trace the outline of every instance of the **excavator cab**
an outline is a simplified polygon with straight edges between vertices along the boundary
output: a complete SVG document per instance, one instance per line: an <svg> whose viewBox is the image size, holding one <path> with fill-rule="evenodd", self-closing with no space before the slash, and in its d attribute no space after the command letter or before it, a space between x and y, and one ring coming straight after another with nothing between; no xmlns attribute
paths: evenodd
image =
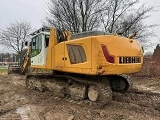
<svg viewBox="0 0 160 120"><path fill-rule="evenodd" d="M37 35L32 37L31 42L31 65L38 66L45 66L46 62L46 54L47 56L46 51L48 50L49 40L49 32L41 32Z"/></svg>

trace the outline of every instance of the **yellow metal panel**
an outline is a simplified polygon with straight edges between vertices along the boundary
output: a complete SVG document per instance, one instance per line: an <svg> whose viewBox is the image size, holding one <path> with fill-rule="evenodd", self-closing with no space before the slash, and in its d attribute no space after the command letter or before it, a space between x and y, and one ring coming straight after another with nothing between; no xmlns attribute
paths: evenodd
<svg viewBox="0 0 160 120"><path fill-rule="evenodd" d="M65 72L79 73L84 74L91 74L91 38L89 37L90 38L85 39L87 38L77 39L79 40L74 40L66 41L59 44L63 44L65 49L64 48L65 53L63 53L65 55L63 56L65 60L63 61L59 60L62 59L62 53L64 51L60 51L62 50L62 45L56 45L55 50L55 55L57 60L55 60L55 66L56 64L55 69L57 70L61 70ZM87 61L82 63L75 64L71 64L70 59L68 53L67 45L78 45L82 46L86 54ZM59 69L58 67L59 65Z"/></svg>
<svg viewBox="0 0 160 120"><path fill-rule="evenodd" d="M65 58L64 51L64 47L65 43L63 42L61 43L60 43L54 46L54 51L53 55L54 53L53 58L55 62L54 61L54 65L53 69L59 70L63 70L64 68L64 61L65 63L64 56Z"/></svg>
<svg viewBox="0 0 160 120"><path fill-rule="evenodd" d="M92 48L91 52L92 56L92 74L97 74L98 72L99 67L101 67L102 60L103 62L105 60L104 57L100 57L99 55L103 53L102 52L100 48L100 44L97 38L98 37L92 37Z"/></svg>
<svg viewBox="0 0 160 120"><path fill-rule="evenodd" d="M130 39L118 36L96 36L95 38L96 40L96 37L99 42L99 44L106 44L106 45L109 50L110 54L115 56L119 56L123 55L124 56L142 56L142 52L139 44L136 40L132 40L132 42Z"/></svg>
<svg viewBox="0 0 160 120"><path fill-rule="evenodd" d="M53 60L54 53L53 55L54 51L54 47L56 43L57 44L56 32L54 28L53 27L50 31L50 36L48 50L46 62L46 66L44 66L48 69L53 69L54 63L54 58Z"/></svg>
<svg viewBox="0 0 160 120"><path fill-rule="evenodd" d="M91 68L91 38L90 37L85 39L84 38L77 40L66 41L65 44L65 56L67 59L65 62L65 67L76 68L82 68L86 69L87 68ZM86 54L87 60L86 62L77 64L71 64L70 61L67 48L67 44L72 45L78 45L82 46Z"/></svg>
<svg viewBox="0 0 160 120"><path fill-rule="evenodd" d="M131 42L130 43L130 39L125 38L116 36L95 36L97 37L92 37L92 65L93 63L92 70L92 74L99 74L103 75L112 74L119 74L134 73L139 71L142 65L143 59L143 55L142 51L138 42L134 40ZM137 57L139 56L141 59L141 63L122 64L119 64L119 56L125 57L123 56L132 57L130 56ZM110 55L114 56L115 62L116 63L111 63L107 62L102 51L101 44L105 45Z"/></svg>

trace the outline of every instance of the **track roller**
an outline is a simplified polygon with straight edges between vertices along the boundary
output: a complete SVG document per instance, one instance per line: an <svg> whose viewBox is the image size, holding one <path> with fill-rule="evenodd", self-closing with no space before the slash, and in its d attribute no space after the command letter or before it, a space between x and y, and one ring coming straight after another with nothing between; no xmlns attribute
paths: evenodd
<svg viewBox="0 0 160 120"><path fill-rule="evenodd" d="M65 91L65 89L66 83L64 82L53 80L46 80L45 84L46 88L50 90L50 91L59 92L67 94L68 92Z"/></svg>
<svg viewBox="0 0 160 120"><path fill-rule="evenodd" d="M77 83L78 84L74 83L73 84L68 86L70 97L71 95L72 99L79 100L83 100L87 98L87 86L83 84Z"/></svg>
<svg viewBox="0 0 160 120"><path fill-rule="evenodd" d="M43 84L44 83L40 80L37 80L33 78L34 79L28 79L26 82L26 84L27 88L34 89L32 90L37 90L43 92L44 92L46 88L45 87Z"/></svg>

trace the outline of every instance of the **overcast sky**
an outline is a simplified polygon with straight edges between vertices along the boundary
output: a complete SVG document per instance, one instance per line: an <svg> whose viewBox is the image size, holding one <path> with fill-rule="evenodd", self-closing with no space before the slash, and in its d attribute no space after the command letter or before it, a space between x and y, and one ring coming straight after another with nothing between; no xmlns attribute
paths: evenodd
<svg viewBox="0 0 160 120"><path fill-rule="evenodd" d="M0 28L5 29L5 27L9 25L11 22L20 21L25 21L30 22L32 26L37 28L41 27L41 21L44 19L45 15L45 7L47 3L45 3L49 0L0 0Z"/></svg>
<svg viewBox="0 0 160 120"><path fill-rule="evenodd" d="M48 0L0 0L0 27L1 29L5 29L11 22L20 21L25 21L30 22L33 28L37 28L37 29L41 27L42 26L41 24L44 19L45 15L45 11L46 5ZM145 21L148 24L160 24L160 11L158 12L156 12L152 13L151 17ZM140 0L141 3L145 3L149 5L156 6L160 6L160 0ZM160 36L160 32L159 34L160 28L160 26L157 27L153 29L157 37L153 38L155 40L152 40L154 43L155 44L159 42ZM4 50L1 46L0 51L1 52L5 51ZM152 50L153 52L153 49Z"/></svg>

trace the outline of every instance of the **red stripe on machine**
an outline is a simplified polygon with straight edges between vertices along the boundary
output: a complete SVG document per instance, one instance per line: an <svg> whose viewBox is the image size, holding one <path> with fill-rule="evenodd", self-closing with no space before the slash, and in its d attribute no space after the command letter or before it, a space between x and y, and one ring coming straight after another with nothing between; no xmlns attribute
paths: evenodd
<svg viewBox="0 0 160 120"><path fill-rule="evenodd" d="M101 45L102 50L105 58L107 62L111 63L115 63L115 61L114 57L110 55L105 45Z"/></svg>

